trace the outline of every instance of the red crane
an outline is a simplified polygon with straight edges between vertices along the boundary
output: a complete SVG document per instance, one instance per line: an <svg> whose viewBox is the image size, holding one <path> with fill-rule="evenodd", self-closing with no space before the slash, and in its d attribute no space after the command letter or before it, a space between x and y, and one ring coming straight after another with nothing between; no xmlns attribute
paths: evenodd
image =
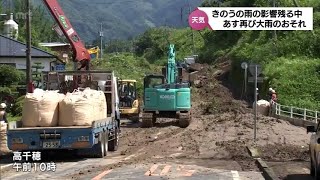
<svg viewBox="0 0 320 180"><path fill-rule="evenodd" d="M70 43L72 47L73 54L72 58L74 62L76 62L80 63L80 67L76 70L81 70L84 68L89 71L90 62L91 58L89 53L80 39L80 38L77 33L72 26L69 20L65 15L65 14L62 9L57 0L43 0L45 4L54 18L55 20L58 24L63 33Z"/></svg>

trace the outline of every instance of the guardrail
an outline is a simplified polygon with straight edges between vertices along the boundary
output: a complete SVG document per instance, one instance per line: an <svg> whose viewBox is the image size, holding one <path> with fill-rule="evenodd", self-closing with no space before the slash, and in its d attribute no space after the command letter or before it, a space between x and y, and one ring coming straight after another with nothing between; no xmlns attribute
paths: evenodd
<svg viewBox="0 0 320 180"><path fill-rule="evenodd" d="M304 108L299 108L290 106L286 106L279 104L275 102L272 102L272 114L275 115L289 118L294 119L303 119L303 120L312 122L317 124L318 122L320 112L318 111L311 110Z"/></svg>

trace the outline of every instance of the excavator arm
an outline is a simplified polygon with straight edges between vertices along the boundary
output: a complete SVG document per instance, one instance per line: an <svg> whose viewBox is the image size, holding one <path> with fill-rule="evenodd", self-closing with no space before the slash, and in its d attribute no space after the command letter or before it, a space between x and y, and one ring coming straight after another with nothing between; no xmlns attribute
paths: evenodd
<svg viewBox="0 0 320 180"><path fill-rule="evenodd" d="M175 58L175 48L173 44L170 44L169 49L168 56L167 69L166 67L167 71L166 77L168 85L169 84L175 83L177 74L177 72Z"/></svg>
<svg viewBox="0 0 320 180"><path fill-rule="evenodd" d="M73 52L73 56L72 58L74 62L78 62L81 66L76 70L80 70L84 68L87 70L89 70L90 61L91 59L90 55L88 51L85 47L77 33L72 26L69 20L65 15L65 14L62 9L57 0L43 0L44 3L47 7L52 15L59 26L61 30L70 43L72 47Z"/></svg>

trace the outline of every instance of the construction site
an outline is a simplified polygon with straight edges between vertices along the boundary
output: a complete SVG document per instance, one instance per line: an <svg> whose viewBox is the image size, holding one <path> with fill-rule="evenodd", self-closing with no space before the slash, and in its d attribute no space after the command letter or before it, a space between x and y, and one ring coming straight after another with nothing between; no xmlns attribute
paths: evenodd
<svg viewBox="0 0 320 180"><path fill-rule="evenodd" d="M232 34L228 31L201 31L197 25L192 26L193 14L202 13L197 7L200 2L194 2L195 9L192 13L190 3L170 9L168 15L179 8L181 27L169 28L166 23L171 16L166 17L163 28L157 28L159 19L146 17L142 9L129 16L141 15L140 19L127 19L127 15L117 19L112 4L97 2L85 6L90 17L82 17L82 9L77 15L74 4L83 5L77 1L60 1L62 8L57 0L43 0L35 2L17 0L12 4L8 1L0 1L0 10L5 9L6 14L0 14L7 17L0 26L4 33L0 35L0 179L8 180L19 179L89 179L93 180L108 179L118 180L127 179L176 179L277 180L306 180L320 177L318 112L319 96L318 87L319 79L318 40L315 34L293 34L298 40L284 39L292 37L285 33L261 31L238 31ZM145 11L162 9L167 10L170 4L149 4L144 2L139 5L134 4L130 10L143 7ZM104 7L111 7L112 13L103 15L113 20L94 18L90 11L105 12ZM228 2L205 1L201 8L220 5ZM104 44L103 22L107 21L109 42ZM232 1L231 6L246 6L247 1ZM99 30L98 38L86 32L95 31L91 26L97 26ZM78 25L72 26L64 10L74 16L71 21ZM257 0L251 6L266 6ZM34 19L31 24L31 11L38 13ZM184 27L184 17L191 27ZM95 21L94 25L83 24L88 21ZM119 36L127 40L113 40ZM28 13L16 12L20 9ZM183 14L187 7L187 17ZM161 16L159 12L152 16ZM294 0L294 6L299 7ZM141 24L148 24L142 28Z"/></svg>
<svg viewBox="0 0 320 180"><path fill-rule="evenodd" d="M57 162L57 171L50 173L36 172L28 173L24 172L18 173L10 167L2 171L1 177L8 179L17 179L31 177L62 179L93 179L100 174L100 179L118 179L130 177L145 179L153 177L158 178L163 170L163 178L185 177L190 179L200 177L208 179L242 179L263 179L262 172L258 167L256 158L252 157L247 147L256 147L259 151L259 157L270 165L279 179L308 179L309 165L308 145L310 137L306 132L305 128L295 126L286 121L271 117L259 115L257 122L257 139L254 143L253 133L254 117L250 104L242 100L237 100L233 95L232 91L226 83L228 68L222 70L217 67L197 64L200 69L195 81L196 85L192 89L192 122L187 128L180 128L175 120L158 119L153 128L141 128L141 123L133 123L129 121L122 121L121 126L122 130L118 152L108 154L108 158L102 161L79 159L75 162L72 154L60 154L50 158L48 162L53 161ZM180 166L186 166L183 170L178 171Z"/></svg>

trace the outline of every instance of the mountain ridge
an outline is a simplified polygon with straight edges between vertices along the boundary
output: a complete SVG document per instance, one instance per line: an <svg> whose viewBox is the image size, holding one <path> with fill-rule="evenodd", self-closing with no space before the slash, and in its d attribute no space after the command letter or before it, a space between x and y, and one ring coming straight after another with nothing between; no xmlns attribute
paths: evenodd
<svg viewBox="0 0 320 180"><path fill-rule="evenodd" d="M203 2L199 0L177 0L173 1L167 0L150 1L144 0L121 0L117 1L107 0L93 0L89 3L85 0L58 0L64 12L84 42L90 42L99 39L100 24L102 23L105 40L120 39L129 39L142 33L149 28L162 26L179 27L186 27L189 8L187 3L190 2L191 11ZM40 0L34 0L31 2L35 5L39 5L44 6ZM181 21L181 8L183 8L183 18L184 22Z"/></svg>

